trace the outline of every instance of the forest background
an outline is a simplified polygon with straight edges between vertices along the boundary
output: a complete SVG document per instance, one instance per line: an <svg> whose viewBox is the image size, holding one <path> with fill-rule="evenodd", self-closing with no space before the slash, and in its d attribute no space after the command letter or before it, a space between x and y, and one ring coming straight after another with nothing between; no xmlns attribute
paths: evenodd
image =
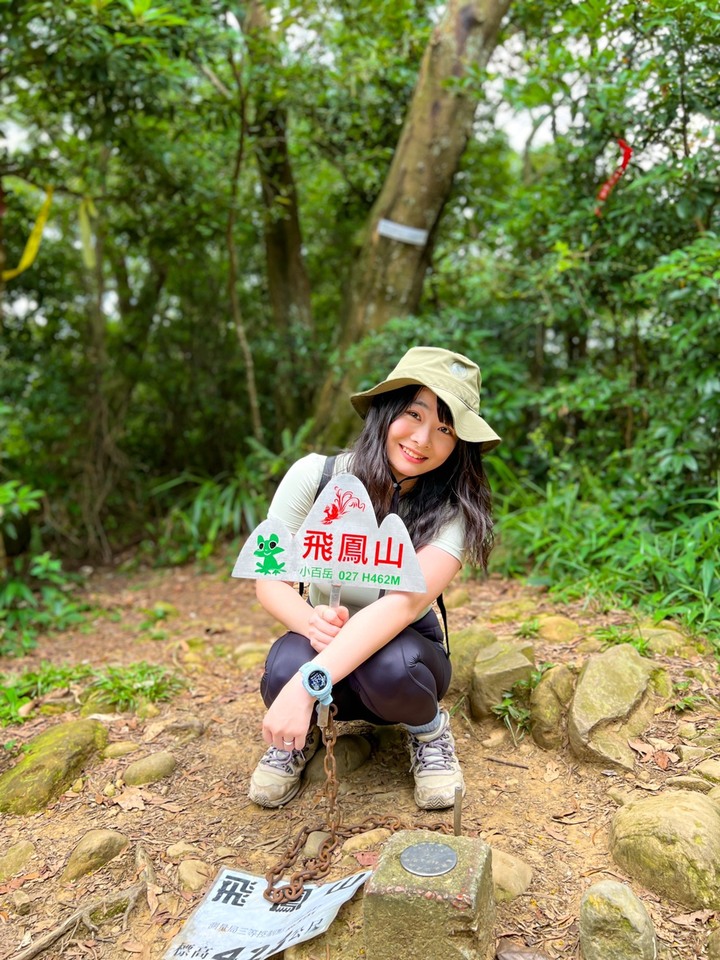
<svg viewBox="0 0 720 960"><path fill-rule="evenodd" d="M407 347L423 343L456 349L478 360L483 372L482 412L504 441L486 460L499 516L492 570L546 584L563 595L636 606L708 634L720 651L720 363L720 175L720 12L702 0L543 0L401 0L269 1L175 0L0 0L0 486L0 654L27 650L38 630L66 625L81 611L69 588L87 564L166 565L211 558L218 547L253 530L286 467L310 448L332 453L357 429L345 395L379 380ZM380 235L380 218L429 232L419 246ZM632 146L632 160L608 196L597 194L622 160L618 138Z"/></svg>

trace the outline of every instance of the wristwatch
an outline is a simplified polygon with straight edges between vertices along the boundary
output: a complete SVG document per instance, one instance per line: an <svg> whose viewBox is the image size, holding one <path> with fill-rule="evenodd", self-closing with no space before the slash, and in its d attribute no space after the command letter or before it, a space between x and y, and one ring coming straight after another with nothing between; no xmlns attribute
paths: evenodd
<svg viewBox="0 0 720 960"><path fill-rule="evenodd" d="M325 668L311 661L302 665L299 669L302 679L303 686L308 693L322 704L328 706L332 701L332 680L329 671Z"/></svg>

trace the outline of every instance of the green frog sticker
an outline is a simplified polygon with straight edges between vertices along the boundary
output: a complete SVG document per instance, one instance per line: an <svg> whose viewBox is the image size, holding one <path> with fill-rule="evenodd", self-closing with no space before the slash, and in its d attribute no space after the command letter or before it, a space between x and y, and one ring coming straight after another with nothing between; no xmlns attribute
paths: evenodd
<svg viewBox="0 0 720 960"><path fill-rule="evenodd" d="M252 554L262 559L256 563L256 568L255 572L262 575L279 575L284 569L285 565L284 561L278 562L276 556L285 550L279 544L279 538L277 534L272 533L266 538L260 535L257 538L258 548Z"/></svg>

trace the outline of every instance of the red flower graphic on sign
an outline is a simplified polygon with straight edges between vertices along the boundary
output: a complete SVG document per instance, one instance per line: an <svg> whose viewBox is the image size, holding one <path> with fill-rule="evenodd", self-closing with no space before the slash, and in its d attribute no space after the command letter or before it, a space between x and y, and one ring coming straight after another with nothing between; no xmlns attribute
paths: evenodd
<svg viewBox="0 0 720 960"><path fill-rule="evenodd" d="M325 516L321 523L326 524L330 524L341 517L351 509L365 510L365 504L355 495L350 491L343 491L337 486L335 486L335 497L334 502L324 508Z"/></svg>

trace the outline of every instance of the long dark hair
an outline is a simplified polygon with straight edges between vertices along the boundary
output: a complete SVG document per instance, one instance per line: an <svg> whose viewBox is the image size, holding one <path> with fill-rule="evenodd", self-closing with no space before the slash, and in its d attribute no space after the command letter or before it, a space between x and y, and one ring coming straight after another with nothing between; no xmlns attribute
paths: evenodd
<svg viewBox="0 0 720 960"><path fill-rule="evenodd" d="M485 570L493 542L493 522L491 514L491 491L483 468L480 444L458 440L453 452L440 467L418 477L411 489L402 498L401 515L416 549L432 541L444 525L459 515L465 522L465 548L467 560ZM422 388L414 384L373 397L362 431L352 448L351 472L360 479L369 493L379 524L390 511L395 482L387 456L386 439L390 425L407 410ZM438 416L442 423L453 426L453 419L449 407L437 397Z"/></svg>

